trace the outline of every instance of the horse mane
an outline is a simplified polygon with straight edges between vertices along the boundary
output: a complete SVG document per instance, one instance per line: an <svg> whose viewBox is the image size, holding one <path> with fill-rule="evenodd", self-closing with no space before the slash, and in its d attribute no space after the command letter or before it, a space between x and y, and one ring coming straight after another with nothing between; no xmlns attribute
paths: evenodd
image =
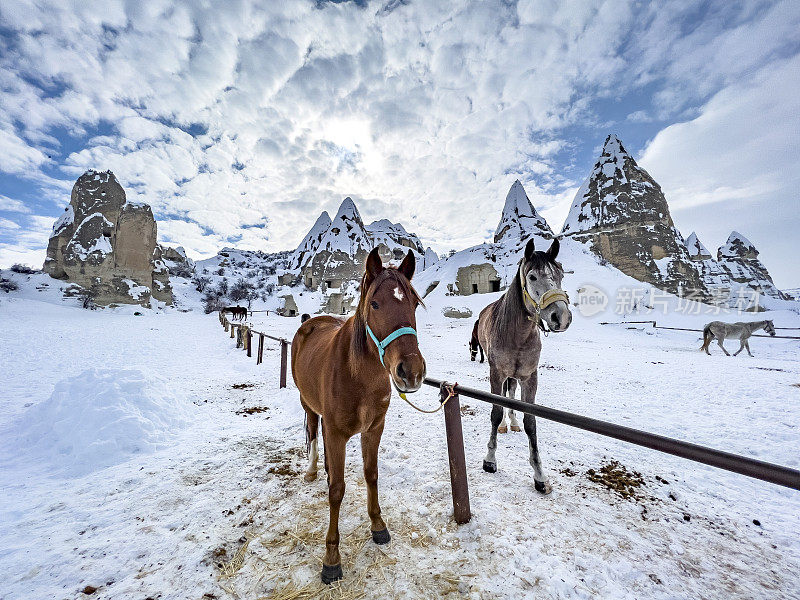
<svg viewBox="0 0 800 600"><path fill-rule="evenodd" d="M353 335L351 341L350 355L353 361L364 356L368 350L367 334L366 329L367 308L368 304L375 292L385 280L390 279L397 283L403 293L415 300L420 305L424 306L424 302L408 279L397 269L393 267L386 267L375 279L370 285L368 289L365 289L366 271L362 276L360 285L361 295L353 318Z"/></svg>
<svg viewBox="0 0 800 600"><path fill-rule="evenodd" d="M509 288L497 304L492 316L491 325L491 330L494 337L504 343L508 342L515 333L521 322L529 316L524 301L520 276L520 267L526 260L524 255L518 264L515 275ZM529 260L530 269L540 271L550 268L563 276L563 268L561 264L551 259L546 252L535 251Z"/></svg>

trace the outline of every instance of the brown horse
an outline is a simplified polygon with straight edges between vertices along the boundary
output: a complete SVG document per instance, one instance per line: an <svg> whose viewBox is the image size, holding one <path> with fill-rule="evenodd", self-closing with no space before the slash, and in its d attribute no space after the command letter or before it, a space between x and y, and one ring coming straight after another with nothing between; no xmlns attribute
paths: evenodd
<svg viewBox="0 0 800 600"><path fill-rule="evenodd" d="M231 320L239 320L241 321L246 319L248 314L247 308L243 307L236 305L238 306L233 306L224 308L222 312L225 313L229 313L231 316Z"/></svg>
<svg viewBox="0 0 800 600"><path fill-rule="evenodd" d="M367 488L367 507L374 543L383 544L390 542L390 535L381 516L377 490L378 468L377 464L378 450L391 394L391 383L402 393L418 391L425 376L426 366L417 344L415 310L422 302L410 282L415 269L415 259L411 250L398 268L384 268L376 248L369 254L360 287L361 295L355 314L345 321L329 316L311 318L300 326L292 341L292 372L307 419L306 431L309 442L310 463L305 476L305 481L313 481L317 475L317 430L321 418L329 496L330 519L326 539L326 550L322 571L322 581L327 584L342 577L338 524L340 507L345 489L344 471L346 442L360 432L364 471Z"/></svg>
<svg viewBox="0 0 800 600"><path fill-rule="evenodd" d="M479 320L476 320L473 327L471 338L469 344L470 353L470 357L471 361L475 361L478 353L480 350L480 363L484 363L484 354L483 349L480 345L478 337L478 332Z"/></svg>

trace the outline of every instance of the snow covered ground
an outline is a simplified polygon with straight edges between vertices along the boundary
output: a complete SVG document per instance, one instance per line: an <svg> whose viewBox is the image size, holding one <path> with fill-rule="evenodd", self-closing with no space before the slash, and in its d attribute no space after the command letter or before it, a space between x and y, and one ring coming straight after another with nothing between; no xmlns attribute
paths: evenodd
<svg viewBox="0 0 800 600"><path fill-rule="evenodd" d="M324 590L318 580L328 514L324 476L309 485L302 481L305 458L302 416L295 387L278 390L278 346L268 342L262 366L236 348L212 314L131 308L88 312L31 287L0 299L0 390L0 570L0 598L259 598L299 590L306 596L449 598L800 598L800 493L539 419L540 450L554 490L548 497L535 493L524 433L500 435L496 475L481 471L489 427L489 406L463 397L462 411L473 520L463 527L453 524L442 416L418 414L398 398L392 400L379 457L381 506L394 539L384 548L371 544L357 438L348 447L347 487L340 524L345 575L342 586ZM756 358L701 355L698 333L608 325L578 315L569 331L544 339L538 403L800 468L800 341L756 339L750 343ZM473 321L442 318L440 309L453 299L476 312L497 294L450 297L433 293L419 316L419 337L430 375L488 390L488 365L470 362L466 346ZM642 482L627 499L594 479L614 460ZM300 319L261 316L259 327L291 337ZM698 327L707 315L656 317L675 326ZM800 326L796 313L766 313L780 327ZM435 389L425 388L411 399L429 408L437 404Z"/></svg>

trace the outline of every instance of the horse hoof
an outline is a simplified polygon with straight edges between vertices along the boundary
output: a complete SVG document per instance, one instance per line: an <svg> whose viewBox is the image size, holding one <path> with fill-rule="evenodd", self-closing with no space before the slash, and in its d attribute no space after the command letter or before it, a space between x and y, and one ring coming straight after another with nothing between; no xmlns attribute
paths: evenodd
<svg viewBox="0 0 800 600"><path fill-rule="evenodd" d="M325 565L323 564L321 575L321 579L324 584L328 585L335 581L342 579L343 575L341 564L332 566Z"/></svg>
<svg viewBox="0 0 800 600"><path fill-rule="evenodd" d="M485 460L483 462L483 470L490 473L494 473L497 471L497 467L496 463L490 462L489 462Z"/></svg>
<svg viewBox="0 0 800 600"><path fill-rule="evenodd" d="M312 482L316 480L317 478L317 472L311 473L306 472L304 475L304 481L307 482Z"/></svg>
<svg viewBox="0 0 800 600"><path fill-rule="evenodd" d="M550 494L552 492L552 488L550 484L546 482L536 481L535 479L535 489L539 492L544 495Z"/></svg>
<svg viewBox="0 0 800 600"><path fill-rule="evenodd" d="M511 426L512 433L513 432L520 432L521 430L522 429L518 426Z"/></svg>
<svg viewBox="0 0 800 600"><path fill-rule="evenodd" d="M499 432L497 433L507 433L507 427L505 426L499 426L497 431Z"/></svg>
<svg viewBox="0 0 800 600"><path fill-rule="evenodd" d="M382 529L384 530L376 531L372 531L372 538L375 543L379 545L384 545L390 542L391 538L387 528Z"/></svg>

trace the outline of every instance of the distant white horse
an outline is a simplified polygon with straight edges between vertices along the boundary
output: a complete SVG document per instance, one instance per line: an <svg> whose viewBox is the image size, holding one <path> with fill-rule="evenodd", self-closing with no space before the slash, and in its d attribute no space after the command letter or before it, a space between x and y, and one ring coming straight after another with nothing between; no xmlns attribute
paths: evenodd
<svg viewBox="0 0 800 600"><path fill-rule="evenodd" d="M740 339L740 347L734 354L734 356L738 355L743 349L747 350L749 356L753 356L750 351L748 339L757 330L762 329L771 336L777 335L772 320L763 320L765 321L725 323L720 321L713 321L705 326L703 332L703 344L700 349L710 355L709 346L712 340L716 338L720 347L726 355L731 356L722 344L725 339Z"/></svg>

